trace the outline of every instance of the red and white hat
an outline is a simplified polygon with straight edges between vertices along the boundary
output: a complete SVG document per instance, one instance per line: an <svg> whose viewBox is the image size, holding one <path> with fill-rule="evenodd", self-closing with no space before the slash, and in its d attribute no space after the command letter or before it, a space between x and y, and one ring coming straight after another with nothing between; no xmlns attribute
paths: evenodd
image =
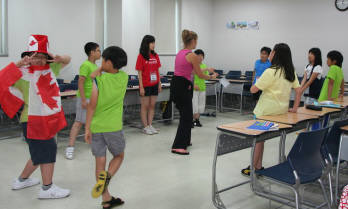
<svg viewBox="0 0 348 209"><path fill-rule="evenodd" d="M31 35L29 38L27 46L27 51L23 52L21 57L27 56L28 55L33 52L48 54L48 50L49 46L48 37L45 35Z"/></svg>

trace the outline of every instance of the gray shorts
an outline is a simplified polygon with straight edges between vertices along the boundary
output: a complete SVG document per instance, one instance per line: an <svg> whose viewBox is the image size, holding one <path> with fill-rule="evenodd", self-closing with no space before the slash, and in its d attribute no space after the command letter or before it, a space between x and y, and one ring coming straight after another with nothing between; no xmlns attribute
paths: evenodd
<svg viewBox="0 0 348 209"><path fill-rule="evenodd" d="M124 135L122 130L120 131L114 132L98 133L92 134L92 140L91 144L92 152L95 157L102 157L106 156L106 149L108 149L113 156L117 156L123 153L125 149L125 140Z"/></svg>
<svg viewBox="0 0 348 209"><path fill-rule="evenodd" d="M76 116L75 121L80 122L84 124L85 124L86 121L86 117L87 109L83 109L82 106L82 101L80 97L77 97L76 100ZM89 99L86 99L87 102L89 102Z"/></svg>

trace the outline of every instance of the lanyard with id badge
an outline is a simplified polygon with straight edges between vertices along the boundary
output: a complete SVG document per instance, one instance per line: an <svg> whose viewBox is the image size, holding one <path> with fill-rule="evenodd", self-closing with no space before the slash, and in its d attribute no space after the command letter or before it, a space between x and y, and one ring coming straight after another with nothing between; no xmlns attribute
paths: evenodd
<svg viewBox="0 0 348 209"><path fill-rule="evenodd" d="M157 73L155 72L151 72L150 77L151 84L152 83L157 81Z"/></svg>

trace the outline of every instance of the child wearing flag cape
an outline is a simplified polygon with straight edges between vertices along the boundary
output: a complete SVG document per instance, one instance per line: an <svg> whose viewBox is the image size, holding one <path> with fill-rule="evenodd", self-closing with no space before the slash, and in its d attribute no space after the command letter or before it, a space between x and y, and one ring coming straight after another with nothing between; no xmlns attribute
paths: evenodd
<svg viewBox="0 0 348 209"><path fill-rule="evenodd" d="M125 141L123 133L123 104L128 82L128 74L120 69L127 65L127 55L123 49L115 46L112 46L105 49L102 54L102 66L91 74L91 78L94 79L91 98L87 109L85 141L91 145L92 152L96 160L96 178L97 182L92 191L92 196L96 198L102 195L102 201L103 209L107 209L124 204L123 199L112 197L108 190L109 181L116 173L120 167L124 157ZM107 171L105 170L106 162L106 150L107 148L114 157L109 163Z"/></svg>
<svg viewBox="0 0 348 209"><path fill-rule="evenodd" d="M61 105L60 93L56 78L62 68L70 63L70 56L65 56L53 55L48 52L48 39L46 35L33 35L29 37L28 50L22 54L22 59L15 64L13 62L0 71L0 79L3 81L0 85L0 104L5 113L12 118L19 110L23 106L20 122L22 123L23 130L23 134L29 147L30 157L19 177L14 180L12 187L13 190L23 189L40 183L39 179L30 178L31 174L40 166L42 178L42 186L39 192L38 199L50 199L63 198L70 195L70 191L54 185L52 181L57 150L57 146L54 137L60 130L66 126L66 120Z"/></svg>

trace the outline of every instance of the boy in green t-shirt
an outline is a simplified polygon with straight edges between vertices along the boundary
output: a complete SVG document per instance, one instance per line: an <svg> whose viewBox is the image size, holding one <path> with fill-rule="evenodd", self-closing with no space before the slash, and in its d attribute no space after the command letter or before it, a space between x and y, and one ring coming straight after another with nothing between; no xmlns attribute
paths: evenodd
<svg viewBox="0 0 348 209"><path fill-rule="evenodd" d="M76 107L76 118L70 132L70 136L69 145L66 149L66 159L72 160L74 156L74 147L77 136L82 126L86 121L86 113L87 105L89 101L91 95L93 82L90 76L94 71L98 68L95 62L100 59L101 53L100 49L98 44L93 42L87 42L84 47L85 52L88 57L88 59L82 63L81 67L80 65L78 84L78 89Z"/></svg>
<svg viewBox="0 0 348 209"><path fill-rule="evenodd" d="M327 75L322 88L321 91L318 101L320 102L329 100L332 101L338 98L338 97L343 98L344 92L344 75L342 69L343 57L341 53L337 51L330 51L327 56L327 64L330 68ZM341 92L340 94L340 90L341 88Z"/></svg>
<svg viewBox="0 0 348 209"><path fill-rule="evenodd" d="M194 75L194 84L193 101L192 99L193 105L193 117L192 128L194 128L194 126L201 127L202 127L202 123L201 125L199 118L201 113L204 113L205 109L206 97L206 87L205 80L200 78L196 75ZM195 49L195 54L199 56L200 62L200 67L203 73L207 75L214 72L214 68L207 68L207 66L206 65L202 63L205 55L203 50L199 49L197 49L196 51Z"/></svg>
<svg viewBox="0 0 348 209"><path fill-rule="evenodd" d="M95 78L93 85L91 98L88 106L86 122L86 130L85 139L87 143L91 144L92 152L96 160L96 178L97 182L92 191L92 196L96 198L102 195L103 203L102 201L103 208L109 208L120 205L124 203L120 198L115 198L111 196L108 190L108 185L110 180L115 174L121 166L124 157L125 141L122 129L123 127L123 104L128 82L128 74L119 69L127 65L127 56L124 50L115 46L111 46L104 50L102 57L103 59L101 68L91 74L91 79ZM106 148L113 154L113 158L109 163L108 170L105 172L106 158Z"/></svg>

